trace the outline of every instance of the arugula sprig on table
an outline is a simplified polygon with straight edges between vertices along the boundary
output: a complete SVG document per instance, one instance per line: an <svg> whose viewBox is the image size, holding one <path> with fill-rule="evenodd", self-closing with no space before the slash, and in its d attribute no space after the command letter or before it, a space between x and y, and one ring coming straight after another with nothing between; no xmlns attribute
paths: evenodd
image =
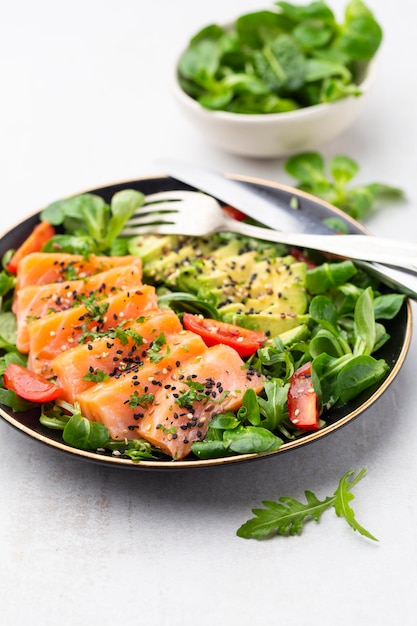
<svg viewBox="0 0 417 626"><path fill-rule="evenodd" d="M353 530L374 541L378 541L371 533L358 523L350 503L354 497L351 490L365 474L366 470L362 469L355 477L352 469L341 478L333 495L321 500L312 492L308 490L305 491L306 502L304 503L292 497L283 496L277 501L262 501L264 508L256 508L251 511L256 516L244 523L237 531L238 537L260 539L277 535L289 536L300 535L307 521L312 520L319 522L324 511L334 507L337 516L343 518Z"/></svg>

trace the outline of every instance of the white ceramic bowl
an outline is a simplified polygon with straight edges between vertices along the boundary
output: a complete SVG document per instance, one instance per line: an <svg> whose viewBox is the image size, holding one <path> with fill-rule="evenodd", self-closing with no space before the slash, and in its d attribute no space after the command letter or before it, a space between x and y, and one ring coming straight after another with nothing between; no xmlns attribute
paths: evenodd
<svg viewBox="0 0 417 626"><path fill-rule="evenodd" d="M360 84L362 94L356 97L350 96L335 102L316 105L289 112L270 114L240 114L221 111L214 111L203 108L198 102L186 94L180 86L176 68L173 87L174 95L181 110L189 121L208 141L227 152L246 157L267 158L289 156L296 153L316 149L320 146L334 139L349 127L357 118L364 104L375 75L376 63L374 58L368 65L363 79Z"/></svg>

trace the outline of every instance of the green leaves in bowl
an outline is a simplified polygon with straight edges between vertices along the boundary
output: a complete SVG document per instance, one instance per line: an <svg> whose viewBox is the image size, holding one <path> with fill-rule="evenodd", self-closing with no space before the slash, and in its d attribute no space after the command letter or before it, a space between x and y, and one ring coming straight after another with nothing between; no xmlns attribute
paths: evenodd
<svg viewBox="0 0 417 626"><path fill-rule="evenodd" d="M366 65L374 56L382 42L382 30L372 13L361 0L349 0L345 10L344 23L339 23L330 7L324 1L318 0L305 5L298 5L287 2L276 2L276 7L240 16L230 27L222 27L215 24L207 26L193 37L178 63L178 80L183 90L207 109L246 114L280 113L327 102L332 102L350 95L361 95L360 85Z"/></svg>

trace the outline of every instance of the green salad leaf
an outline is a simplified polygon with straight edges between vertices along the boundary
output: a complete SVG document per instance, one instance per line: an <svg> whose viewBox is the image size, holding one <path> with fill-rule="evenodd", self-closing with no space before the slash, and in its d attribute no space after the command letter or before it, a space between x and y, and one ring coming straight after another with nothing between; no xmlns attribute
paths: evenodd
<svg viewBox="0 0 417 626"><path fill-rule="evenodd" d="M317 152L305 152L294 155L285 161L284 166L285 171L296 179L298 188L321 198L340 209L355 219L361 220L367 217L377 206L404 198L402 189L378 182L355 186L350 186L351 181L356 177L360 169L358 163L350 157L345 155L337 155L329 159L327 163L322 155ZM333 228L344 231L345 227L338 222L333 224ZM332 222L326 222L332 227Z"/></svg>
<svg viewBox="0 0 417 626"><path fill-rule="evenodd" d="M283 496L277 501L262 501L264 508L256 508L251 511L256 516L243 524L237 531L238 537L260 539L277 535L289 536L300 535L307 520L312 520L319 522L324 511L333 507L337 516L343 518L353 530L372 540L378 541L373 535L357 522L352 508L350 504L354 497L351 490L363 476L367 470L363 469L355 476L352 470L346 473L341 479L333 495L321 500L312 492L308 490L305 491L306 502L304 503L292 497Z"/></svg>
<svg viewBox="0 0 417 626"><path fill-rule="evenodd" d="M271 9L240 15L229 29L214 24L206 26L192 37L178 64L178 79L184 91L206 108L245 114L264 114L288 111L325 102L331 102L351 95L360 96L360 79L364 64L376 54L382 41L382 30L372 13L361 0L348 0L343 23L338 23L331 8L323 1L317 0L304 5L278 1Z"/></svg>
<svg viewBox="0 0 417 626"><path fill-rule="evenodd" d="M99 254L122 255L127 253L127 244L125 239L119 239L118 236L127 221L145 201L145 196L141 192L131 189L124 189L114 194L109 205L100 196L90 193L83 194L59 200L51 204L42 211L41 218L55 226L62 226L65 232L54 236L42 249L46 252L54 252L58 250L69 253L80 254L87 256L92 253Z"/></svg>

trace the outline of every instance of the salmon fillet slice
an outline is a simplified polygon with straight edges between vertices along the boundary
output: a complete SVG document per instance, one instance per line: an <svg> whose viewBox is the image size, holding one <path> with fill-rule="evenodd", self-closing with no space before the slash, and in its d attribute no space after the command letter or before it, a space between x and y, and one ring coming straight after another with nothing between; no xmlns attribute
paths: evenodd
<svg viewBox="0 0 417 626"><path fill-rule="evenodd" d="M160 349L161 359L156 363L149 352L141 364L119 378L99 383L78 395L77 399L83 415L92 421L99 421L106 425L112 438L120 440L138 437L138 420L145 414L154 413L157 403L155 399L162 388L163 394L168 393L164 388L168 383L172 394L172 381L177 379L179 365L191 359L195 359L203 355L207 348L199 335L189 331L184 331L168 338L167 344Z"/></svg>
<svg viewBox="0 0 417 626"><path fill-rule="evenodd" d="M85 380L85 376L90 374L89 378L97 377L99 371L110 377L118 378L137 366L142 364L147 353L150 343L155 341L162 333L169 338L174 334L178 335L182 330L182 326L177 315L172 310L158 310L145 318L143 322L123 324L116 329L109 329L105 336L72 348L61 353L51 361L51 367L57 378L57 384L64 389L62 398L73 404L77 401L78 395L96 384L93 380Z"/></svg>
<svg viewBox="0 0 417 626"><path fill-rule="evenodd" d="M80 303L80 297L95 297L99 298L105 295L111 295L134 286L141 284L142 276L141 261L128 266L123 266L97 273L84 279L50 283L42 285L30 285L19 290L16 294L13 304L13 310L17 319L17 348L23 353L27 353L29 349L29 343L28 320L39 319L54 311L64 311Z"/></svg>
<svg viewBox="0 0 417 626"><path fill-rule="evenodd" d="M240 408L245 390L252 388L259 394L263 387L263 377L258 373L246 369L242 360L235 350L222 344L209 348L202 346L200 351L190 350L190 334L186 333L188 344L182 343L177 346L171 346L171 352L166 361L155 364L147 363L135 372L103 384L98 384L77 396L82 414L92 421L98 421L106 425L112 438L117 439L143 438L177 461L189 455L193 443L204 439L211 419L220 412Z"/></svg>
<svg viewBox="0 0 417 626"><path fill-rule="evenodd" d="M115 267L119 267L133 264L137 264L138 258L132 255L124 256L103 256L91 255L87 258L81 255L77 255L66 253L45 253L40 252L27 255L20 262L18 268L16 286L15 290L17 291L29 285L38 285L55 282L62 282L67 280L86 277Z"/></svg>
<svg viewBox="0 0 417 626"><path fill-rule="evenodd" d="M50 314L41 319L29 322L27 326L29 334L29 345L28 368L48 378L54 375L51 365L52 360L60 353L88 340L95 333L99 333L116 326L122 321L133 320L158 309L157 302L157 297L153 286L141 285L118 294L95 301L90 307L83 305L66 310Z"/></svg>

